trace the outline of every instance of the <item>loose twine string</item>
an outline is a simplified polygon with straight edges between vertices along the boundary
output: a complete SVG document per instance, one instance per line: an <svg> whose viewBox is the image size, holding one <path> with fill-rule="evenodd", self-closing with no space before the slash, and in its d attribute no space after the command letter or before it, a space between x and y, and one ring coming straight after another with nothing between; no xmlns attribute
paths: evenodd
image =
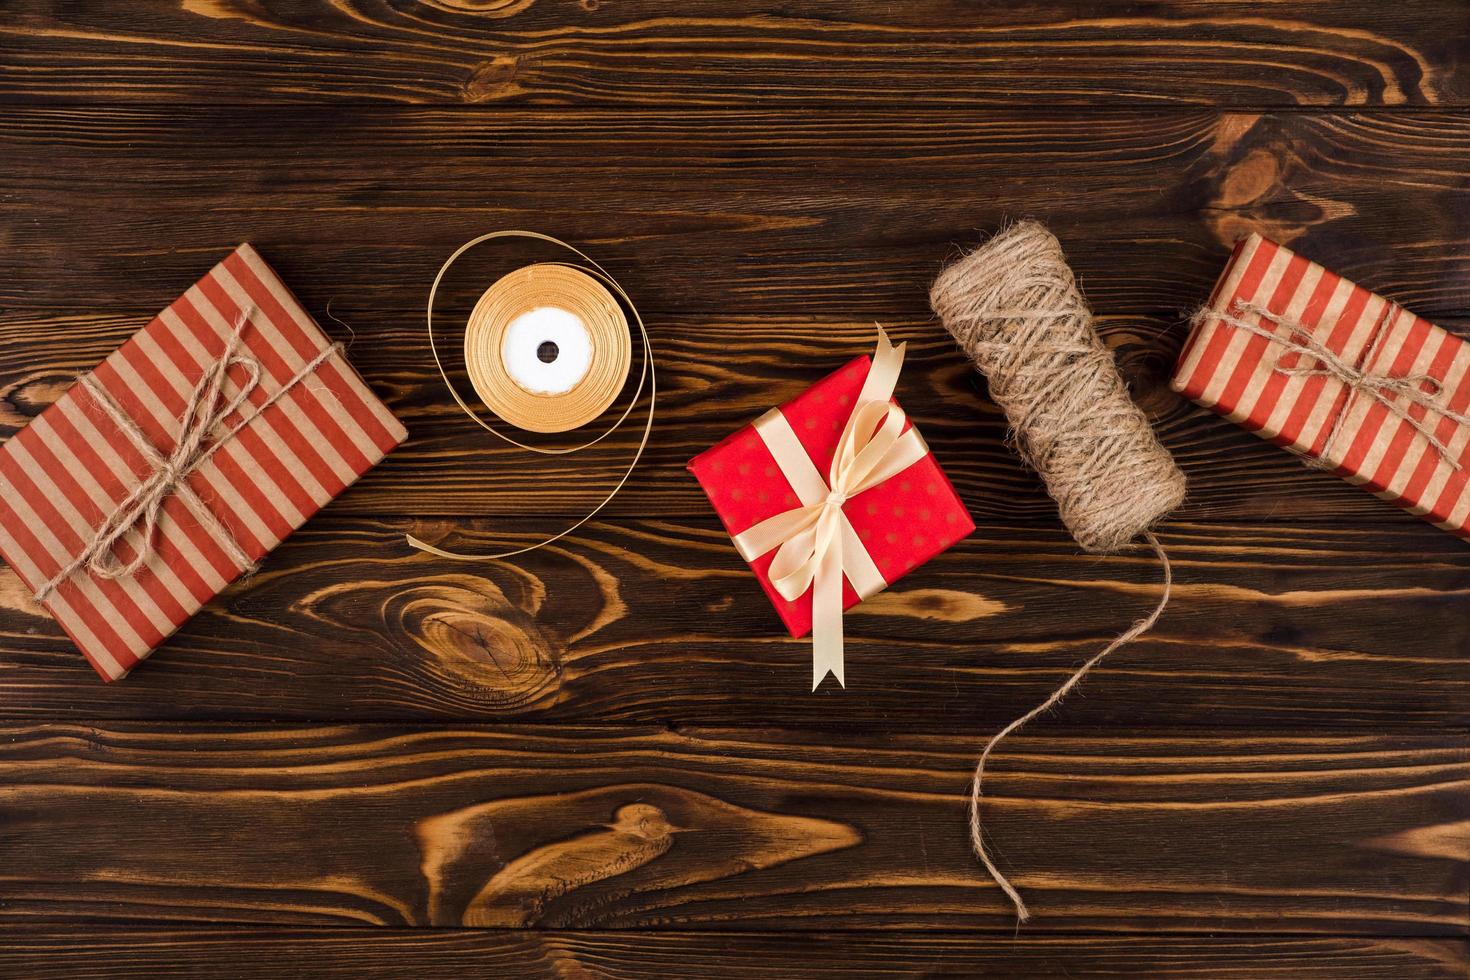
<svg viewBox="0 0 1470 980"><path fill-rule="evenodd" d="M79 554L37 590L34 598L43 602L56 588L84 567L99 579L112 580L132 575L154 556L159 523L167 498L177 495L224 550L227 556L247 574L256 566L214 512L203 503L186 478L206 462L238 432L283 397L343 347L334 343L312 358L251 413L206 444L216 429L235 411L245 405L260 382L263 370L258 360L240 351L243 334L255 309L249 307L237 319L220 357L208 367L192 390L179 420L180 430L175 448L166 455L159 451L135 421L91 373L79 377L79 383L150 465L153 472L116 506ZM241 366L247 375L234 396L223 398L229 368ZM133 557L125 562L116 555L115 548L126 537L132 545Z"/></svg>
<svg viewBox="0 0 1470 980"><path fill-rule="evenodd" d="M1386 327L1393 322L1401 308L1389 302L1374 327L1369 347L1364 351L1361 368L1348 361L1314 336L1307 325L1252 302L1235 302L1226 313L1204 308L1197 311L1191 321L1195 327L1214 318L1231 327L1266 339L1280 347L1271 369L1289 377L1332 377L1349 390L1365 394L1420 434L1457 473L1463 466L1452 454L1449 446L1436 435L1437 420L1412 415L1410 405L1462 426L1470 425L1470 416L1452 409L1442 402L1443 382L1427 373L1397 376L1368 369L1389 332ZM1319 455L1307 462L1312 468L1331 469L1330 450L1342 432L1347 415L1346 407L1336 415ZM1246 320L1245 316L1254 316L1285 329L1285 335ZM1311 362L1284 367L1281 362L1292 354Z"/></svg>
<svg viewBox="0 0 1470 980"><path fill-rule="evenodd" d="M613 276L582 251L559 239L536 232L520 230L502 230L481 235L463 244L444 261L432 282L427 301L426 326L431 351L436 367L455 402L474 422L497 438L513 446L536 454L554 456L576 453L602 441L620 428L640 399L646 382L649 391L647 415L639 443L630 462L618 481L596 505L576 522L556 533L527 546L489 554L465 554L446 550L427 543L412 535L404 536L411 547L447 559L463 561L487 561L517 556L551 544L572 533L596 516L626 484L647 447L655 415L656 381L650 338L642 317L633 301ZM626 408L606 429L586 442L563 448L549 448L529 445L504 433L473 409L455 386L443 364L436 341L433 321L436 296L444 277L461 256L473 248L487 242L513 239L530 240L552 244L570 252L585 263L541 263L540 266L560 266L583 273L600 283L618 297L631 315L639 333L644 354L637 383ZM483 328L488 329L490 321L486 320Z"/></svg>
<svg viewBox="0 0 1470 980"><path fill-rule="evenodd" d="M1172 589L1172 571L1166 554L1150 528L1183 501L1186 479L1157 439L1144 414L1131 400L1111 354L1094 329L1091 314L1056 238L1037 221L1023 221L1002 230L983 246L944 269L929 293L932 307L959 344L988 379L991 396L1007 415L1012 445L1043 480L1071 534L1087 552L1101 554L1137 549L1133 541L1141 536L1163 566L1163 589L1154 609L1083 664L1043 702L1010 723L988 741L976 765L969 798L971 841L977 857L1014 905L1020 923L1031 916L1021 896L991 858L982 831L980 804L987 761L999 742L1056 705L1104 658L1154 627L1166 606Z"/></svg>

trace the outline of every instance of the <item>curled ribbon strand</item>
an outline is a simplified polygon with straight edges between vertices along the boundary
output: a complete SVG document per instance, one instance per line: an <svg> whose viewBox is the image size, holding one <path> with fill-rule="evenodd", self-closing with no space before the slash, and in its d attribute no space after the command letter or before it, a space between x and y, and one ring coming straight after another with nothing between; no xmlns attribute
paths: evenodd
<svg viewBox="0 0 1470 980"><path fill-rule="evenodd" d="M595 445L618 431L641 398L646 380L648 391L648 407L638 444L616 484L588 511L574 523L529 545L492 553L470 554L449 551L423 541L412 534L405 535L406 542L415 549L446 559L469 562L496 560L518 556L552 544L571 534L590 521L605 508L629 481L649 442L655 413L657 385L651 342L644 320L629 295L609 272L585 253L565 241L536 232L520 230L501 230L487 233L465 242L444 261L431 284L426 307L426 331L434 363L456 404L474 422L500 440L523 450L546 456L570 455ZM586 263L553 263L590 276L604 285L624 303L631 314L642 344L643 360L636 385L626 408L611 424L598 435L577 445L563 448L539 447L516 440L485 420L472 408L452 382L441 358L436 340L433 318L437 294L444 277L459 258L473 248L488 241L521 239L545 242L570 252Z"/></svg>
<svg viewBox="0 0 1470 980"><path fill-rule="evenodd" d="M90 374L81 376L78 383L129 439L153 470L103 521L81 552L36 591L35 598L42 602L61 584L83 568L102 580L125 578L139 571L153 556L164 504L170 496L179 496L232 561L246 572L255 565L221 521L188 484L187 477L212 457L232 437L343 348L335 343L317 354L249 415L209 442L214 431L247 402L263 377L260 362L239 350L254 307L240 314L219 358L207 367L191 392L179 421L180 431L174 449L166 455L157 448L111 394ZM233 397L224 398L228 370L236 366L243 367L246 377ZM117 546L127 539L133 556L125 561L117 553Z"/></svg>
<svg viewBox="0 0 1470 980"><path fill-rule="evenodd" d="M845 576L863 600L887 586L842 509L848 499L888 480L927 455L929 450L915 429L905 430L905 413L890 401L903 361L906 344L893 346L881 328L867 379L844 426L825 480L816 470L779 408L771 410L754 426L801 501L801 505L768 518L734 537L736 548L747 561L776 550L768 574L775 589L787 600L795 600L811 588L813 595L813 691L829 672L845 687L842 617L842 584Z"/></svg>
<svg viewBox="0 0 1470 980"><path fill-rule="evenodd" d="M1305 324L1254 303L1236 301L1230 311L1220 312L1202 308L1195 316L1195 323L1214 318L1231 327L1266 339L1282 348L1272 369L1291 377L1331 377L1349 390L1365 394L1422 436L1449 466L1458 472L1463 466L1452 454L1449 446L1435 434L1437 421L1415 416L1409 410L1412 406L1462 426L1470 425L1470 416L1452 409L1441 401L1443 382L1427 373L1398 376L1367 369L1376 347L1399 308L1391 303L1387 305L1375 331L1374 344L1365 354L1362 368L1346 360L1314 336ZM1339 436L1347 413L1345 408L1335 419L1323 446L1323 456ZM1243 319L1250 314L1286 330L1285 335ZM1297 355L1314 363L1284 367L1279 363L1286 355Z"/></svg>

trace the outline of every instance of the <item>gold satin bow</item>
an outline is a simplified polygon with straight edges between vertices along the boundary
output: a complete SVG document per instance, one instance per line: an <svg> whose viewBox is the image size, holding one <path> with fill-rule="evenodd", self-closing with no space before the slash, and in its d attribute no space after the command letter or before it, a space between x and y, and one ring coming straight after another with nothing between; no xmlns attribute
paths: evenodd
<svg viewBox="0 0 1470 980"><path fill-rule="evenodd" d="M893 477L929 453L927 447L915 429L904 430L905 414L890 401L907 345L893 346L881 328L870 371L840 436L827 477L823 479L778 407L754 423L757 431L800 500L802 505L769 518L733 537L738 551L748 561L777 549L768 574L778 593L792 602L812 588L813 691L829 671L845 687L842 618L842 582L845 575L862 600L882 590L887 584L842 509L847 500Z"/></svg>

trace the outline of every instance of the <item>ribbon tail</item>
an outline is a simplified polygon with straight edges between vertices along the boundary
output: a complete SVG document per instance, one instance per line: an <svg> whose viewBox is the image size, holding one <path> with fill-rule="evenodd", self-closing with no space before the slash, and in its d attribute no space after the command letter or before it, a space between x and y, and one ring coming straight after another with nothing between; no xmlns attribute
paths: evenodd
<svg viewBox="0 0 1470 980"><path fill-rule="evenodd" d="M831 673L840 685L845 688L843 618L842 602L843 562L841 535L835 535L822 557L813 582L813 691L816 691L827 674Z"/></svg>
<svg viewBox="0 0 1470 980"><path fill-rule="evenodd" d="M880 325L878 329L878 341L872 359L872 365L856 404L861 405L870 401L886 402L891 398L899 376L906 350L906 342L894 346Z"/></svg>

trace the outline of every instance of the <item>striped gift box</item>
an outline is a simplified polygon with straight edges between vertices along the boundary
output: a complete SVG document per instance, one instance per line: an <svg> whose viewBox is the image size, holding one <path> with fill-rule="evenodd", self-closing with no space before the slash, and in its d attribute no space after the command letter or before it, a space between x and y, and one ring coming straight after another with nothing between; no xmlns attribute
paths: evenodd
<svg viewBox="0 0 1470 980"><path fill-rule="evenodd" d="M43 603L104 680L120 679L244 570L241 554L253 564L398 445L407 433L336 349L284 393L281 388L331 346L329 340L253 248L243 244L100 364L91 377L153 446L155 457L173 452L182 428L181 418L191 393L239 330L237 353L259 363L259 381L246 400L220 424L237 431L183 479L218 521L203 521L173 492L163 500L151 557L132 575L105 579L83 566L43 596ZM99 398L78 383L0 448L0 554L35 593L78 557L122 501L158 470ZM224 405L249 378L248 366L232 361L223 387ZM123 561L136 555L142 537L134 531L113 550Z"/></svg>
<svg viewBox="0 0 1470 980"><path fill-rule="evenodd" d="M1190 399L1451 532L1470 537L1470 494L1465 491L1470 468L1470 427L1449 416L1464 415L1470 403L1470 345L1403 308L1257 234L1240 240L1178 362L1171 387ZM1319 346L1332 354L1340 368L1329 372L1323 359L1302 351L1302 344Z"/></svg>

